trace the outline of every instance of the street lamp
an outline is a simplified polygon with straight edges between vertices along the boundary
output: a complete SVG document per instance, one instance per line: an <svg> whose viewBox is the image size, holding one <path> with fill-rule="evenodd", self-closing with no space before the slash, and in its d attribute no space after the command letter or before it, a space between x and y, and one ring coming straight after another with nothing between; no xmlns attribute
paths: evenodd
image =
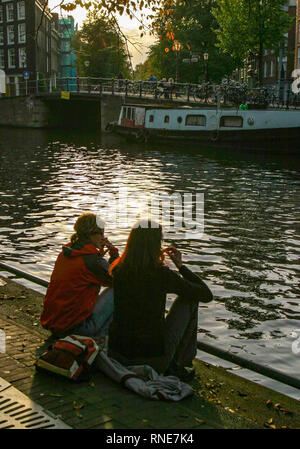
<svg viewBox="0 0 300 449"><path fill-rule="evenodd" d="M179 60L178 56L179 52L182 48L182 46L179 42L175 41L174 40L174 45L172 46L172 50L176 52L176 73L175 82L178 83L179 73Z"/></svg>
<svg viewBox="0 0 300 449"><path fill-rule="evenodd" d="M90 61L89 60L85 60L84 63L84 64L86 68L86 75L88 75L88 69L90 65ZM90 90L89 79L87 80L88 86L88 91L90 94Z"/></svg>
<svg viewBox="0 0 300 449"><path fill-rule="evenodd" d="M204 56L205 66L205 82L208 82L208 63L209 55L206 51L206 53L204 53L203 58Z"/></svg>

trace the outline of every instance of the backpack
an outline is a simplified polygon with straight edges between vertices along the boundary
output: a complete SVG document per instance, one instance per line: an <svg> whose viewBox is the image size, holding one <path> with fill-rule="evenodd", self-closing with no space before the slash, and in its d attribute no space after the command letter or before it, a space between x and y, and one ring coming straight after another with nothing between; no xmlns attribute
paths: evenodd
<svg viewBox="0 0 300 449"><path fill-rule="evenodd" d="M99 347L95 341L90 337L75 335L71 335L64 338L59 339L44 352L35 363L36 368L64 376L74 381L86 381L90 379L91 366L95 359L99 351Z"/></svg>

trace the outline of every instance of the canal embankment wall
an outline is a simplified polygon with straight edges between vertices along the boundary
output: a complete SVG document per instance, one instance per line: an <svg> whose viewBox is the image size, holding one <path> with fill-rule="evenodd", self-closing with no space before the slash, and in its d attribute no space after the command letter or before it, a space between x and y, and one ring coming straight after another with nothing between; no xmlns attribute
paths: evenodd
<svg viewBox="0 0 300 449"><path fill-rule="evenodd" d="M109 121L117 120L120 112L120 107L124 102L124 97L108 95L99 96L77 95L71 95L69 100L63 99L56 95L26 96L22 97L6 98L0 98L0 126L32 128L75 128L104 129Z"/></svg>

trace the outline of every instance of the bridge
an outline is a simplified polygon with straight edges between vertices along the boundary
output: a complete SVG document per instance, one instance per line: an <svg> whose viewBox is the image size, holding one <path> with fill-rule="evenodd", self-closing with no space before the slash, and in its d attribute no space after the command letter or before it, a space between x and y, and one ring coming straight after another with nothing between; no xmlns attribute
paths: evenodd
<svg viewBox="0 0 300 449"><path fill-rule="evenodd" d="M247 104L251 107L294 108L300 106L300 96L293 94L287 84L281 93L278 89L256 88L250 88L235 82L226 82L220 85L213 85L206 83L200 85L184 83L137 81L113 79L77 77L73 78L47 79L22 82L18 84L7 84L5 96L0 97L0 125L39 128L92 128L105 129L106 124L117 119L120 111L120 106L125 103L157 104L182 105L212 107L238 107L242 104Z"/></svg>

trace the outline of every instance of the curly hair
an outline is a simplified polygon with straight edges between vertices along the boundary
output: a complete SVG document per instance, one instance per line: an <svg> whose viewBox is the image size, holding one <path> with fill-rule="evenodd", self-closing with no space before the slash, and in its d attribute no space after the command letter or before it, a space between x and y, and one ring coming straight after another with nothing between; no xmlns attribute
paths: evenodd
<svg viewBox="0 0 300 449"><path fill-rule="evenodd" d="M91 235L99 233L104 234L104 222L98 219L94 213L83 213L76 221L74 227L75 233L71 237L71 243L72 245L79 240L88 239Z"/></svg>

